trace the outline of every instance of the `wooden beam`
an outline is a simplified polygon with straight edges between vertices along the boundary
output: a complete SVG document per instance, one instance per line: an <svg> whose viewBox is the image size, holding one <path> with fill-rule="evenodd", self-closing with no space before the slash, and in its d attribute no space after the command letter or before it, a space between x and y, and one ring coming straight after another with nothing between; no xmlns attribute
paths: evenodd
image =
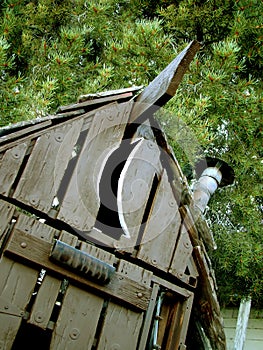
<svg viewBox="0 0 263 350"><path fill-rule="evenodd" d="M109 297L129 305L135 309L145 311L147 308L150 300L151 292L151 288L145 286L124 276L120 273L116 272L113 276L110 282L106 285L100 285L88 279L84 276L76 274L75 271L66 269L62 266L54 263L49 259L52 244L36 237L18 230L14 230L4 253L10 255L15 259L22 260L27 265L35 266L46 269L50 275L58 276L68 279L73 284L81 285L82 287L94 292L98 295Z"/></svg>
<svg viewBox="0 0 263 350"><path fill-rule="evenodd" d="M192 41L161 73L160 73L140 94L139 94L131 114L130 121L131 122L135 121L138 117L147 112L154 112L160 107L164 105L168 100L174 96L177 89L188 67L194 56L201 46L197 41Z"/></svg>

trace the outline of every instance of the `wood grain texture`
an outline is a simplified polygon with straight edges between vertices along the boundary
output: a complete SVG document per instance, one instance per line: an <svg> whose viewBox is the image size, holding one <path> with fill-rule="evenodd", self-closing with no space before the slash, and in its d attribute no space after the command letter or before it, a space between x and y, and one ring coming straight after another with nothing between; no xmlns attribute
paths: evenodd
<svg viewBox="0 0 263 350"><path fill-rule="evenodd" d="M1 248L4 241L5 241L8 230L10 226L12 217L15 211L15 206L12 205L2 200L0 200L0 248Z"/></svg>
<svg viewBox="0 0 263 350"><path fill-rule="evenodd" d="M73 271L64 269L63 267L50 261L49 257L52 246L53 245L40 239L24 233L15 229L5 251L5 252L11 254L16 259L22 259L27 264L44 268L54 275L69 279L72 282L96 293L102 295L106 295L130 305L135 308L143 310L147 309L147 307L150 298L151 288L147 287L132 280L119 273L115 273L112 277L110 283L104 286L99 285L77 274Z"/></svg>
<svg viewBox="0 0 263 350"><path fill-rule="evenodd" d="M38 138L35 144L25 169L18 184L17 188L13 196L16 199L22 202L46 213L50 210L66 168L70 159L71 160L73 148L79 135L83 121L82 120L78 120L70 124L66 124L46 132L46 133Z"/></svg>
<svg viewBox="0 0 263 350"><path fill-rule="evenodd" d="M132 102L128 102L120 105L114 104L98 111L95 115L86 140L78 160L78 162L70 182L58 215L59 219L66 222L79 230L86 231L90 231L94 225L100 204L99 193L99 183L102 172L108 158L115 149L119 146L122 139L125 127L131 110Z"/></svg>
<svg viewBox="0 0 263 350"><path fill-rule="evenodd" d="M39 327L43 329L47 328L54 306L61 286L61 281L53 277L46 274L38 292L32 309L30 315L28 322L29 323Z"/></svg>
<svg viewBox="0 0 263 350"><path fill-rule="evenodd" d="M0 184L1 182L0 190L0 194L5 195L3 196L8 196L11 188L15 180L20 168L29 145L29 141L27 141L9 149L4 153L2 158L0 162Z"/></svg>
<svg viewBox="0 0 263 350"><path fill-rule="evenodd" d="M143 91L142 91L136 99L136 102L132 111L130 121L131 122L135 121L138 117L154 106L157 107L161 106L167 102L175 93L188 67L194 56L200 47L199 43L193 40L161 73L160 73Z"/></svg>
<svg viewBox="0 0 263 350"><path fill-rule="evenodd" d="M22 213L20 213L18 217L14 227L16 231L23 233L26 233L42 240L46 242L52 243L55 236L58 236L59 232L59 231L41 222L34 217L31 217L26 215Z"/></svg>
<svg viewBox="0 0 263 350"><path fill-rule="evenodd" d="M148 219L137 256L138 259L142 260L155 267L166 272L167 272L171 262L181 224L181 218L176 201L169 183L166 171L164 170L152 207L151 213Z"/></svg>
<svg viewBox="0 0 263 350"><path fill-rule="evenodd" d="M188 266L190 258L191 258L193 250L193 247L187 231L184 225L182 225L180 234L175 250L174 256L171 262L171 266L170 267L169 272L180 279L184 276L187 265Z"/></svg>
<svg viewBox="0 0 263 350"><path fill-rule="evenodd" d="M9 127L9 130L6 129L6 134L0 137L0 145L4 144L5 143L9 143L9 142L29 134L31 134L35 132L45 128L51 125L52 124L51 120L46 120L38 122L37 122L33 125L21 125L21 128L18 126L17 130L14 126ZM32 123L35 121L27 121L29 122L27 123ZM26 124L27 122L22 122L22 124ZM7 132L10 131L12 132Z"/></svg>
<svg viewBox="0 0 263 350"><path fill-rule="evenodd" d="M97 325L103 304L103 299L95 295L71 285L67 290L63 301L61 310L53 332L50 349L53 350L72 350L81 349L90 350L93 344Z"/></svg>
<svg viewBox="0 0 263 350"><path fill-rule="evenodd" d="M38 272L28 267L24 266L5 257L2 257L0 261L0 300L2 300L3 310L0 310L0 344L2 349L11 349L22 320L25 309L30 299L38 277Z"/></svg>
<svg viewBox="0 0 263 350"><path fill-rule="evenodd" d="M126 100L133 97L133 93L128 91L121 94L110 95L108 96L103 96L99 98L87 99L78 103L59 107L58 112L59 113L67 111L69 111L82 108L93 107L96 105L105 104L113 102L120 100Z"/></svg>
<svg viewBox="0 0 263 350"><path fill-rule="evenodd" d="M160 151L158 146L154 141L150 140L141 139L128 158L126 163L121 173L118 185L118 193L117 197L118 203L118 211L121 225L125 234L120 240L118 244L119 248L128 251L128 247L132 251L136 243L139 232L144 224L143 219L146 207L152 188L154 176L160 172L160 160L159 162Z"/></svg>
<svg viewBox="0 0 263 350"><path fill-rule="evenodd" d="M135 350L137 346L138 339L143 319L143 313L135 312L124 307L110 302L107 308L103 326L100 336L98 345L97 350L119 350L123 349L128 350Z"/></svg>

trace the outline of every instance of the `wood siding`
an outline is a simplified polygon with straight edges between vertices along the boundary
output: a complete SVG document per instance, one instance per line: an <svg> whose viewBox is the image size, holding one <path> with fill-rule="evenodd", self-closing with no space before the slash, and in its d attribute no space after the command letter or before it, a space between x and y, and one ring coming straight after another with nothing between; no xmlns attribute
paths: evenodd
<svg viewBox="0 0 263 350"><path fill-rule="evenodd" d="M246 335L244 350L263 350L263 310L251 309ZM227 350L234 350L234 343L236 326L238 313L238 308L229 308L221 310L224 318L224 323L227 342Z"/></svg>

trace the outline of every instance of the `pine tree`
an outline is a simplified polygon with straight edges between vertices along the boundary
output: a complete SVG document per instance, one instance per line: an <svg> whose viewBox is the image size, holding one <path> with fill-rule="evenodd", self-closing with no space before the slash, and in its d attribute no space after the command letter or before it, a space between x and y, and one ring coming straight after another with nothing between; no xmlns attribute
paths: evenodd
<svg viewBox="0 0 263 350"><path fill-rule="evenodd" d="M102 0L55 0L4 0L0 6L0 64L1 68L0 83L0 126L53 113L58 106L76 102L78 95L137 85L147 85L191 40L196 39L202 42L202 48L192 63L176 95L170 102L159 118L168 135L177 156L184 169L193 169L196 159L204 155L219 157L228 162L234 168L236 177L235 185L218 191L213 198L206 212L219 249L212 253L221 300L227 303L236 301L250 293L255 304L263 306L262 269L263 265L262 220L263 203L262 194L262 30L263 3L257 0L197 0L160 0L152 2L145 0L126 1Z"/></svg>
<svg viewBox="0 0 263 350"><path fill-rule="evenodd" d="M183 146L181 154L181 162L192 162L198 157L207 155L220 158L226 161L234 168L236 179L235 185L217 192L209 205L207 216L216 239L218 248L212 255L218 281L221 300L226 303L239 301L243 296L250 295L255 304L262 305L263 297L262 273L263 259L262 251L263 245L262 235L262 168L263 164L262 155L262 75L261 71L262 59L262 23L263 3L256 1L242 1L230 2L224 8L224 1L181 1L179 5L173 5L174 16L171 11L171 6L160 12L165 19L168 32L170 28L178 36L180 32L198 38L201 29L195 26L202 13L205 17L202 22L203 44L202 50L192 64L189 72L174 99L170 102L168 118L164 118L166 128L175 149ZM181 124L192 130L184 140L174 121L178 117L182 119ZM200 6L200 12L190 11L190 6ZM225 11L228 15L220 22L220 14ZM212 3L216 8L215 14L210 14ZM224 25L226 30L220 31Z"/></svg>

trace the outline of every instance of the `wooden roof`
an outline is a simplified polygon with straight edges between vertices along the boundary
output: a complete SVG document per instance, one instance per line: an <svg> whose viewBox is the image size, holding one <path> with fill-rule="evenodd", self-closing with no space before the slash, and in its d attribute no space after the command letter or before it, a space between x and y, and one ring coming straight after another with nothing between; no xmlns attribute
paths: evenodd
<svg viewBox="0 0 263 350"><path fill-rule="evenodd" d="M100 157L100 142L108 142L107 147L114 151L119 146L127 127L136 131L137 125L143 125L147 133L152 127L155 131L153 138L156 143L156 152L152 159L154 163L157 152L164 152L165 167L156 162L154 170L145 174L146 178L152 177L152 182L157 172L160 188L171 195L171 204L173 200L179 198L175 207L170 205L171 216L178 206L178 217L175 218L175 222L179 220L177 245L191 246L191 254L185 255L188 259L184 268L188 270L188 276L183 269L179 277L178 273L182 260L177 261L173 258L169 260L169 269L160 263L159 268L166 274L176 270L176 277L180 283L188 285L191 291L196 290L194 305L196 318L203 328L214 349L225 350L225 338L220 310L216 294L216 283L207 250L215 247L214 238L204 218L196 208L187 181L165 136L153 115L154 112L172 98L188 66L199 47L199 43L194 41L188 45L164 71L147 87L134 87L81 96L76 103L58 108L56 114L6 127L0 130L0 151L2 155L0 166L0 176L2 184L1 199L16 205L23 202L23 209L34 208L35 214L40 214L53 225L56 219L65 231L72 226L79 239L102 243L109 247L113 247L123 254L131 254L136 241L132 241L132 246L127 244L127 236L116 239L104 235L94 228L94 218L89 219L84 211L79 210L79 203L72 204L71 200L75 189L73 163L77 157L71 161L71 154L75 144L82 145L82 164L88 164L92 153L93 161ZM80 180L85 200L95 201L97 193L90 191L92 178L88 179L86 169L83 176ZM139 249L134 261L142 261L144 266L148 263L154 271L158 268L151 262L143 249ZM99 131L109 128L110 134L105 133L95 141L91 135L98 133L96 129L101 122L107 120L107 125ZM50 205L56 196L60 196L59 191L64 191L59 200L63 202L59 211ZM138 147L141 156L151 156L143 142ZM63 158L68 159L67 165L54 169L54 161L60 163ZM37 181L40 176L49 186L40 187ZM89 147L85 154L85 139L91 134ZM97 215L99 208L97 203L90 211ZM158 227L158 219L152 226L150 231ZM67 184L63 183L63 174L67 174ZM53 157L53 163L48 164L48 159ZM159 248L158 253L160 255L161 241L158 241ZM46 162L40 172L41 162ZM147 137L143 138L149 141L152 136ZM141 177L146 169L142 168ZM184 237L181 243L178 237ZM80 164L78 172L82 172ZM34 188L34 178L37 184ZM123 220L130 220L127 216ZM168 239L165 244L170 245ZM9 158L12 152L13 158ZM62 189L67 186L67 190Z"/></svg>

